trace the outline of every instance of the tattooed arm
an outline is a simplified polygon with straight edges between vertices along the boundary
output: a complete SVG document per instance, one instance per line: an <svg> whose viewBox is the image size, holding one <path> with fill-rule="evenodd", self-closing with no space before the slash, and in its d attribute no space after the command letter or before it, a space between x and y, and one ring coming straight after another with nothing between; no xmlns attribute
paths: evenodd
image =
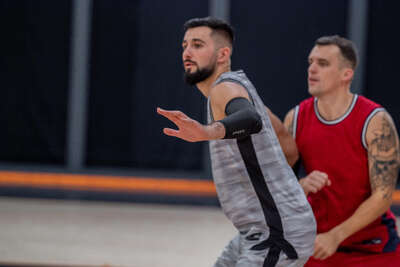
<svg viewBox="0 0 400 267"><path fill-rule="evenodd" d="M292 136L292 133L287 130L284 126L280 119L266 107L268 115L269 115L271 122L272 125L277 136L282 149L289 165L292 166L295 164L298 159L298 152L296 144Z"/></svg>
<svg viewBox="0 0 400 267"><path fill-rule="evenodd" d="M368 148L368 154L369 176L371 188L371 196L362 203L351 217L328 232L318 235L315 244L315 258L324 259L334 253L341 242L354 233L365 227L387 211L391 205L392 199L392 194L395 188L399 167L399 139L393 121L387 112L381 111L374 115L367 128L366 137Z"/></svg>
<svg viewBox="0 0 400 267"><path fill-rule="evenodd" d="M367 132L368 152L369 169L371 189L373 194L379 194L382 199L388 202L389 206L391 204L392 194L397 182L397 178L399 167L399 139L392 119L388 113L384 112L380 112L376 116L374 128L372 124L371 130Z"/></svg>

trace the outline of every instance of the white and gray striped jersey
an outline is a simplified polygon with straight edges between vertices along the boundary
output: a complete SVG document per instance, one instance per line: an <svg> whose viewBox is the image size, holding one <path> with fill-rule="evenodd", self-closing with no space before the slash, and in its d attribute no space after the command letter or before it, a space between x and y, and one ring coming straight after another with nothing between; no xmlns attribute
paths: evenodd
<svg viewBox="0 0 400 267"><path fill-rule="evenodd" d="M312 210L296 177L286 160L272 126L265 106L252 84L243 71L239 71L223 73L216 81L214 85L225 82L231 82L239 84L246 89L257 111L262 119L263 125L262 130L258 133L242 139L231 139L213 140L209 142L213 177L219 199L223 211L240 233L246 233L252 228L264 229L269 238L259 244L268 248L273 243L289 256L294 253L301 254L310 254L313 248L316 226ZM208 101L208 122L213 123L210 101Z"/></svg>

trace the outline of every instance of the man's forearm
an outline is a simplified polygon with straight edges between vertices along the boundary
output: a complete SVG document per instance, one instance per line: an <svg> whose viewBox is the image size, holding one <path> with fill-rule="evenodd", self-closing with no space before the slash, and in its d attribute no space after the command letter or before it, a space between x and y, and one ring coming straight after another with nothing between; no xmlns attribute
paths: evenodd
<svg viewBox="0 0 400 267"><path fill-rule="evenodd" d="M217 121L210 124L206 125L205 126L205 130L208 136L208 140L215 140L224 138L226 131L224 126L221 122Z"/></svg>
<svg viewBox="0 0 400 267"><path fill-rule="evenodd" d="M388 210L391 204L391 200L384 199L379 191L371 196L360 205L353 215L342 223L330 230L340 241L340 243L353 234L362 229L371 223Z"/></svg>

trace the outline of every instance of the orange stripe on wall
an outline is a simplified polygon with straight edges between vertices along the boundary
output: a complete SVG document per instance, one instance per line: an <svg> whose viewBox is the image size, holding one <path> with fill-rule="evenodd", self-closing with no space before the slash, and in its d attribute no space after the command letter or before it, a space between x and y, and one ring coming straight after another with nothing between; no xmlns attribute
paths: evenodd
<svg viewBox="0 0 400 267"><path fill-rule="evenodd" d="M393 204L400 205L400 190L395 190L392 197L393 201Z"/></svg>
<svg viewBox="0 0 400 267"><path fill-rule="evenodd" d="M18 172L4 171L0 171L0 186L22 186L42 188L86 190L103 191L157 193L183 195L208 196L216 196L215 186L212 181L181 179L148 178L140 177L123 177L113 176L91 175L47 173ZM400 190L396 190L393 194L393 204L400 205Z"/></svg>
<svg viewBox="0 0 400 267"><path fill-rule="evenodd" d="M0 186L23 186L43 188L89 190L104 191L133 192L156 193L174 194L183 195L210 196L216 196L215 186L212 181L181 179L173 179L134 177L123 177L113 176L91 175L68 174L50 173L12 172L10 171L0 171Z"/></svg>

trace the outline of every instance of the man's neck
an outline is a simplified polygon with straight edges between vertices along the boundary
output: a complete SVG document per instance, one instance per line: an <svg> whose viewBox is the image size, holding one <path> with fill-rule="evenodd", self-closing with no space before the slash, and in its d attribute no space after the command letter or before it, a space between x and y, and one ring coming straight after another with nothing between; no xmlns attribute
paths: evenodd
<svg viewBox="0 0 400 267"><path fill-rule="evenodd" d="M230 66L222 66L219 68L217 68L211 76L205 80L195 85L197 86L197 87L206 98L208 98L209 94L210 91L213 86L213 85L220 75L226 72L232 71L230 70Z"/></svg>
<svg viewBox="0 0 400 267"><path fill-rule="evenodd" d="M347 112L350 107L353 100L354 94L351 93L349 89L347 90L338 90L329 94L322 96L318 97L317 102L317 106L319 114L326 120L330 121L335 120L343 116Z"/></svg>

